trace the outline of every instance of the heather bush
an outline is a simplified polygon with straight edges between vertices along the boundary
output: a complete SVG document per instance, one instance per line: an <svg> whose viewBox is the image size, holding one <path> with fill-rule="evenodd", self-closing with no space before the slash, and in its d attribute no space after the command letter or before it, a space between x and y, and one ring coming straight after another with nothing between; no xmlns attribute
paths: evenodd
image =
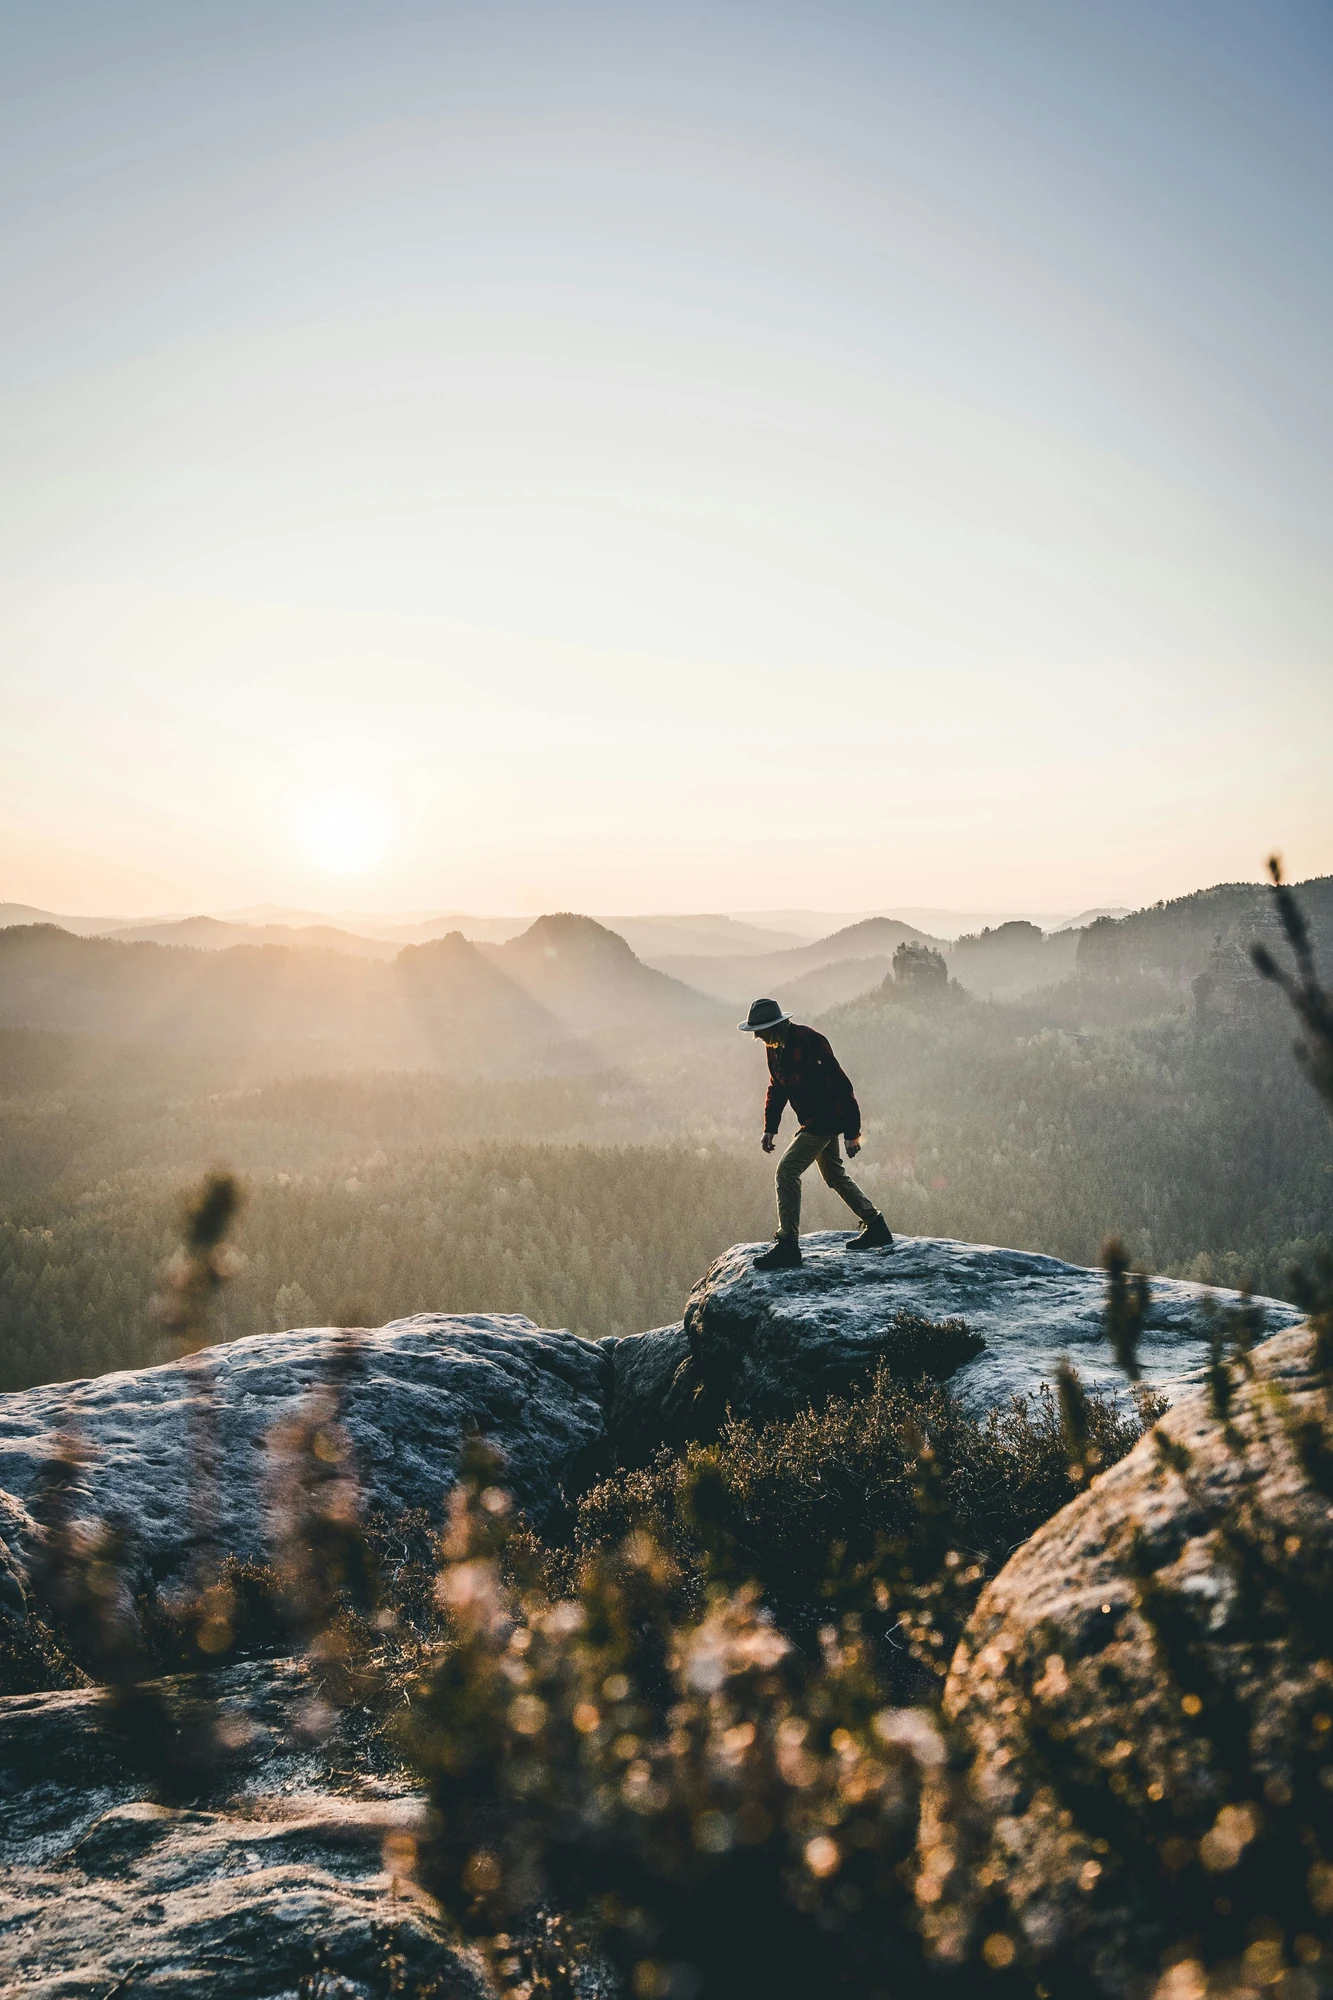
<svg viewBox="0 0 1333 2000"><path fill-rule="evenodd" d="M663 1451L645 1471L621 1471L594 1487L578 1506L571 1548L555 1559L559 1580L572 1583L578 1563L641 1529L673 1557L683 1602L701 1603L706 1582L755 1583L783 1628L808 1646L827 1619L854 1612L892 1653L907 1643L896 1628L926 1590L936 1603L928 1656L941 1664L982 1583L1035 1528L1077 1493L1087 1474L1122 1457L1164 1405L1147 1395L1130 1405L1098 1394L1086 1397L1087 1437L1076 1458L1050 1390L976 1419L945 1384L898 1381L881 1368L865 1391L761 1428L733 1421L715 1446L692 1446L680 1457Z"/></svg>

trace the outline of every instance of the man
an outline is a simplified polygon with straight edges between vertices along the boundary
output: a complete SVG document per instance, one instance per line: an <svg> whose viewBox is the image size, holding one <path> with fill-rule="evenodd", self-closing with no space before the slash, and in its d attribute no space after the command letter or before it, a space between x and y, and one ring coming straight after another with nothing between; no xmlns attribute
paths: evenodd
<svg viewBox="0 0 1333 2000"><path fill-rule="evenodd" d="M784 1108L790 1103L801 1125L776 1168L778 1227L774 1248L755 1259L756 1270L798 1268L802 1262L799 1240L802 1174L816 1160L825 1183L844 1200L862 1222L862 1230L847 1247L856 1251L893 1247L893 1237L882 1214L849 1176L840 1158L839 1137L845 1135L848 1157L854 1157L861 1146L861 1117L850 1082L838 1063L826 1038L813 1029L793 1022L771 998L755 1000L739 1030L756 1036L766 1047L770 1081L767 1093L762 1149L771 1154Z"/></svg>

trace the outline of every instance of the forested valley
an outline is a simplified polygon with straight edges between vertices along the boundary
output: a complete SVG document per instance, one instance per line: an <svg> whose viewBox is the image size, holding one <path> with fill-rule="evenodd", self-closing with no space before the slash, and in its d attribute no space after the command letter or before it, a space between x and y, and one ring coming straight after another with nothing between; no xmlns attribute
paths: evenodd
<svg viewBox="0 0 1333 2000"><path fill-rule="evenodd" d="M634 1331L678 1318L687 1290L725 1246L771 1233L771 1165L758 1150L764 1063L757 1047L709 1019L691 1042L646 1040L637 1059L571 1074L465 1080L434 1072L346 1072L239 1081L226 1059L77 1033L0 1028L0 1388L142 1364L164 1353L151 1308L158 1272L176 1239L179 1192L212 1164L230 1165L247 1185L236 1271L217 1325L221 1338L305 1323L371 1324L415 1312L516 1312L593 1336ZM1326 1121L1294 1062L1280 997L1244 981L1223 1005L1210 987L1171 991L1156 980L1066 981L1017 1002L981 1001L948 982L916 986L893 980L818 1017L859 1090L867 1142L855 1170L897 1230L1013 1245L1086 1263L1114 1229L1146 1270L1287 1295L1291 1268L1325 1234L1333 1186L1333 1146ZM851 1219L811 1174L803 1227L844 1227Z"/></svg>

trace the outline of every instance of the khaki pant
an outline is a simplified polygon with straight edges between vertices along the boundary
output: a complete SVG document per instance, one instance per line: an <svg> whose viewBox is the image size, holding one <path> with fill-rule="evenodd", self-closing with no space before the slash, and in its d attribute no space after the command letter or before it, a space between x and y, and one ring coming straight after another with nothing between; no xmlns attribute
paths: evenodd
<svg viewBox="0 0 1333 2000"><path fill-rule="evenodd" d="M815 1161L825 1182L864 1223L874 1219L878 1213L874 1205L848 1174L841 1157L838 1134L820 1133L801 1127L782 1156L776 1170L778 1237L794 1241L799 1239L801 1203L801 1176Z"/></svg>

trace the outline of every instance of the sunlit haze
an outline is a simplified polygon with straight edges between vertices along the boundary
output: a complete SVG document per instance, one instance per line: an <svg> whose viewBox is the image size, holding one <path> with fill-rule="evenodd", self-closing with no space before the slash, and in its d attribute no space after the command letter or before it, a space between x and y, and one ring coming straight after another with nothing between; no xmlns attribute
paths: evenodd
<svg viewBox="0 0 1333 2000"><path fill-rule="evenodd" d="M299 804L293 818L298 846L308 861L323 874L338 878L365 876L384 860L393 844L393 820L390 811L380 802L349 791L327 796L315 796Z"/></svg>
<svg viewBox="0 0 1333 2000"><path fill-rule="evenodd" d="M1325 1L931 0L677 7L230 0L226 7L64 0L4 11L0 229L8 303L0 335L1 897L66 911L214 910L271 901L318 909L856 910L901 904L1072 911L1257 876L1275 846L1297 876L1333 871L1328 749L1333 726L1333 15Z"/></svg>

